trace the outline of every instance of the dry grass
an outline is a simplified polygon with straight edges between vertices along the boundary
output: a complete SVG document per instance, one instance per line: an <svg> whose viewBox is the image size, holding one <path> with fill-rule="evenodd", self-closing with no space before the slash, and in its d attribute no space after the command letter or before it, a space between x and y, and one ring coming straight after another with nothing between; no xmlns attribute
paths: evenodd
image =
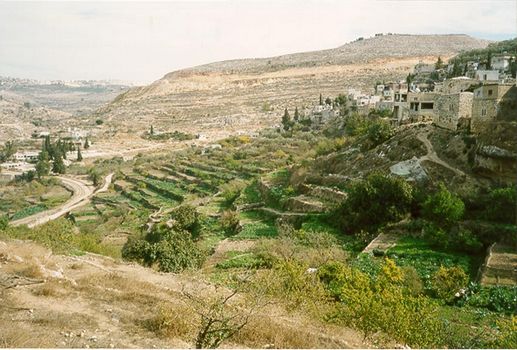
<svg viewBox="0 0 517 350"><path fill-rule="evenodd" d="M39 347L48 348L55 347L55 345L47 335L43 332L37 332L32 328L27 328L23 326L18 322L6 321L0 321L0 348L32 348Z"/></svg>
<svg viewBox="0 0 517 350"><path fill-rule="evenodd" d="M172 338L180 338L188 341L189 340L193 339L195 331L195 321L193 318L193 314L191 309L184 305L173 304L167 303L169 304L162 304L158 309L155 316L142 322L142 324L145 328L161 337Z"/></svg>
<svg viewBox="0 0 517 350"><path fill-rule="evenodd" d="M301 328L299 324L291 325L272 320L271 317L256 317L245 327L230 340L235 343L254 348L261 348L266 347L273 348L341 348L347 345L321 332L310 333L305 326Z"/></svg>
<svg viewBox="0 0 517 350"><path fill-rule="evenodd" d="M50 311L43 314L39 314L33 319L30 321L34 324L48 328L52 328L61 330L74 329L92 329L98 327L98 324L94 317L87 315L83 313L71 313L54 311Z"/></svg>
<svg viewBox="0 0 517 350"><path fill-rule="evenodd" d="M73 287L70 281L55 279L51 279L43 284L36 287L32 290L32 294L36 296L53 297L64 297L68 295L71 291Z"/></svg>
<svg viewBox="0 0 517 350"><path fill-rule="evenodd" d="M30 263L29 265L22 267L17 271L16 271L18 275L25 277L32 278L36 278L40 279L45 277L45 274L42 268L39 264L34 263Z"/></svg>

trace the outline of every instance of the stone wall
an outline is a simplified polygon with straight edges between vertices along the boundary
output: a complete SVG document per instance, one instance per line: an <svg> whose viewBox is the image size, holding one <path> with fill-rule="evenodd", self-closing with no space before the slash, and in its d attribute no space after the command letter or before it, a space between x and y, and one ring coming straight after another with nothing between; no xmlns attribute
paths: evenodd
<svg viewBox="0 0 517 350"><path fill-rule="evenodd" d="M474 134L482 131L490 125L495 119L497 114L498 108L498 101L494 99L474 99L472 106L472 113L471 130Z"/></svg>
<svg viewBox="0 0 517 350"><path fill-rule="evenodd" d="M460 92L462 93L452 94L437 95L435 99L435 114L433 117L433 123L438 126L455 131L462 128L468 128L472 113L473 94L470 92Z"/></svg>

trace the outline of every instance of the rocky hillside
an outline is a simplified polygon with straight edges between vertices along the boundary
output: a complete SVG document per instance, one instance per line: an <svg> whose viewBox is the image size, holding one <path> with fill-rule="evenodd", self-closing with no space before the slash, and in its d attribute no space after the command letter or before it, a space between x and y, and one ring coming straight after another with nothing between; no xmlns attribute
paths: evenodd
<svg viewBox="0 0 517 350"><path fill-rule="evenodd" d="M325 96L334 96L352 87L371 90L375 81L404 79L416 63L421 61L430 63L436 61L437 57L447 58L465 50L487 47L488 42L463 35L387 35L352 42L334 49L286 55L270 58L233 60L220 62L172 72L148 86L132 89L121 95L105 108L98 110L99 117L105 118L120 131L130 133L147 129L151 123L158 129L176 129L193 132L209 133L222 127L228 132L253 129L274 124L285 107L292 108L315 103L321 93Z"/></svg>

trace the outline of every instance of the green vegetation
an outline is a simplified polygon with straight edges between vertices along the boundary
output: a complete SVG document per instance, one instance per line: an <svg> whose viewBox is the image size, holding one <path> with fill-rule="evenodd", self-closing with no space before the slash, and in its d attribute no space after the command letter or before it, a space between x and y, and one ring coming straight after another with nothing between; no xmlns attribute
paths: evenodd
<svg viewBox="0 0 517 350"><path fill-rule="evenodd" d="M339 107L340 113L333 131L300 129L302 118L297 107L285 130L264 130L258 137L236 136L220 141L217 147L189 147L184 150L159 156L142 154L127 162L120 159L99 161L89 168L74 162L66 172L88 176L97 186L108 171L115 173L113 184L106 192L96 194L91 203L74 210L67 217L33 229L9 227L5 216L0 217L1 236L35 240L59 253L78 254L88 251L131 260L161 271L178 273L198 269L203 276L234 291L243 284L245 296L263 296L312 320L353 327L380 347L395 342L413 347L515 347L515 287L477 285L476 277L487 246L495 242L510 242L515 235L515 187L490 188L466 198L455 193L455 188L432 182L410 184L401 178L385 174L385 164L372 160L373 173L363 172L369 153L384 154L395 162L384 143L394 136L385 112L375 111L366 117L348 113L346 97L322 101ZM42 196L46 188L42 194L22 203L1 193L0 210L13 220L59 202L55 196ZM17 197L26 198L30 190L51 187L41 172L43 180L17 183ZM394 239L367 254L361 252L381 232ZM178 318L159 314L149 329L166 333L168 319ZM40 158L42 170L51 160L46 144ZM305 209L307 203L324 207L321 212ZM348 157L359 170L347 172ZM336 172L329 162L345 164ZM405 142L397 137L388 146ZM153 127L148 135L160 136Z"/></svg>
<svg viewBox="0 0 517 350"><path fill-rule="evenodd" d="M380 227L390 222L394 222L403 218L409 211L411 203L413 199L412 188L409 184L400 178L386 176L379 174L372 174L365 180L358 181L352 184L348 191L348 198L335 213L339 225L344 231L352 233L364 228L368 230L376 230Z"/></svg>
<svg viewBox="0 0 517 350"><path fill-rule="evenodd" d="M161 222L153 225L149 231L143 232L135 237L131 237L124 246L122 250L122 257L129 260L134 260L149 266L156 264L161 271L168 272L180 272L185 269L200 267L204 259L204 254L195 244L193 239L198 236L199 224L199 218L195 208L187 206L179 206L172 214L170 223Z"/></svg>
<svg viewBox="0 0 517 350"><path fill-rule="evenodd" d="M2 231L0 231L0 235L11 238L27 240L32 240L41 244L49 248L54 252L58 254L81 254L81 252L89 252L116 257L120 254L115 247L101 243L102 238L97 235L77 233L74 229L74 225L69 221L65 219L59 219L31 229L24 227L8 227Z"/></svg>

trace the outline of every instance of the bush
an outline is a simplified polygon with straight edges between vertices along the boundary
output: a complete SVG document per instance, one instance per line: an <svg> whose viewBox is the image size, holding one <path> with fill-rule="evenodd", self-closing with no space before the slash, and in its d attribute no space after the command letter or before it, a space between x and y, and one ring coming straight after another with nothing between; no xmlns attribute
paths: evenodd
<svg viewBox="0 0 517 350"><path fill-rule="evenodd" d="M231 206L239 196L246 186L245 182L241 180L234 180L221 186L222 197L224 198L224 204L227 206Z"/></svg>
<svg viewBox="0 0 517 350"><path fill-rule="evenodd" d="M496 321L498 332L495 338L490 345L492 348L513 349L517 349L517 316L513 316L508 320L500 320Z"/></svg>
<svg viewBox="0 0 517 350"><path fill-rule="evenodd" d="M0 218L0 230L2 230L6 229L9 225L9 217L8 219L7 215L1 215Z"/></svg>
<svg viewBox="0 0 517 350"><path fill-rule="evenodd" d="M414 267L410 266L402 267L403 277L403 281L402 283L406 291L409 295L416 296L422 295L424 291L424 285L422 280L418 272Z"/></svg>
<svg viewBox="0 0 517 350"><path fill-rule="evenodd" d="M378 332L384 332L394 339L405 343L413 347L435 347L442 344L443 340L440 335L443 331L442 324L436 317L437 310L436 305L423 296L414 297L407 293L401 283L403 274L401 270L388 258L382 266L376 280L357 270L341 264L331 263L319 269L319 277L331 296L339 302L336 309L329 317L350 326L354 326L362 331L366 338Z"/></svg>
<svg viewBox="0 0 517 350"><path fill-rule="evenodd" d="M478 237L469 230L465 228L457 227L444 229L436 225L437 224L426 222L423 227L424 238L435 247L447 250L451 250L463 252L470 254L478 254L483 248L483 244Z"/></svg>
<svg viewBox="0 0 517 350"><path fill-rule="evenodd" d="M487 286L481 287L477 285L473 285L469 290L466 297L466 304L474 307L485 308L496 312L515 313L517 308L517 287L511 286Z"/></svg>
<svg viewBox="0 0 517 350"><path fill-rule="evenodd" d="M452 267L448 268L441 266L435 273L432 278L432 285L433 291L437 297L449 303L453 301L455 298L459 298L461 296L460 289L466 289L468 281L468 277L464 271L464 270L458 267Z"/></svg>
<svg viewBox="0 0 517 350"><path fill-rule="evenodd" d="M318 156L320 156L329 154L333 152L337 152L345 147L347 143L345 138L336 138L334 139L324 139L318 142L315 149L317 157Z"/></svg>
<svg viewBox="0 0 517 350"><path fill-rule="evenodd" d="M148 266L156 264L161 272L180 272L188 268L200 267L204 259L204 255L192 240L190 232L173 227L169 227L164 223L154 225L150 232L145 235L144 238L132 238L127 241L122 250L122 257L128 260L133 260Z"/></svg>
<svg viewBox="0 0 517 350"><path fill-rule="evenodd" d="M351 232L363 229L371 229L373 233L381 226L387 223L398 221L404 217L409 211L412 200L412 187L402 179L380 174L371 174L367 179L353 183L348 192L348 198L337 211L338 222L341 228Z"/></svg>
<svg viewBox="0 0 517 350"><path fill-rule="evenodd" d="M240 230L240 222L238 213L236 211L228 210L223 212L221 216L219 221L221 226L226 234L229 235L233 235L237 234Z"/></svg>
<svg viewBox="0 0 517 350"><path fill-rule="evenodd" d="M486 215L485 213L486 219L500 223L516 224L516 218L517 192L517 187L512 187L502 188L493 190L489 193L488 200L486 204Z"/></svg>
<svg viewBox="0 0 517 350"><path fill-rule="evenodd" d="M432 221L442 224L451 224L461 219L463 216L465 208L463 201L457 196L448 191L446 187L441 183L437 192L427 197L427 198L423 205L423 216Z"/></svg>
<svg viewBox="0 0 517 350"><path fill-rule="evenodd" d="M372 146L378 145L384 142L390 138L394 135L394 129L390 126L389 122L382 120L377 120L369 125L367 131L368 140L371 142Z"/></svg>
<svg viewBox="0 0 517 350"><path fill-rule="evenodd" d="M182 205L174 209L170 216L174 221L174 225L177 229L189 231L191 233L192 237L196 237L198 235L200 227L199 219L199 215L195 207L188 205Z"/></svg>

